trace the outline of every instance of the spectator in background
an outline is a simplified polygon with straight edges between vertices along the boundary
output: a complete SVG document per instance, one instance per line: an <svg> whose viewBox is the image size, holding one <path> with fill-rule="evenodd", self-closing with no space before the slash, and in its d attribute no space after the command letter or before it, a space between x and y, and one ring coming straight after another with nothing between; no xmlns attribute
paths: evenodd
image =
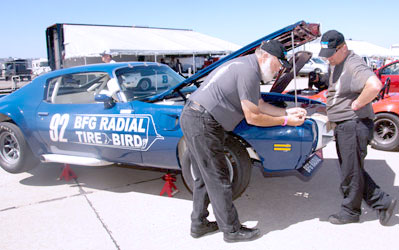
<svg viewBox="0 0 399 250"><path fill-rule="evenodd" d="M166 63L164 58L161 58L160 61L161 64L168 64Z"/></svg>
<svg viewBox="0 0 399 250"><path fill-rule="evenodd" d="M101 54L102 57L102 61L105 63L117 63L112 59L112 55L109 53L111 52L105 51Z"/></svg>
<svg viewBox="0 0 399 250"><path fill-rule="evenodd" d="M313 89L313 86L317 88L320 91L324 90L328 88L328 74L323 74L323 75L314 71L313 71L309 73L308 88L309 89Z"/></svg>
<svg viewBox="0 0 399 250"><path fill-rule="evenodd" d="M176 59L176 64L175 71L181 75L183 76L183 70L182 65L179 60L180 59Z"/></svg>
<svg viewBox="0 0 399 250"><path fill-rule="evenodd" d="M175 57L172 56L169 63L169 67L176 71L176 64Z"/></svg>

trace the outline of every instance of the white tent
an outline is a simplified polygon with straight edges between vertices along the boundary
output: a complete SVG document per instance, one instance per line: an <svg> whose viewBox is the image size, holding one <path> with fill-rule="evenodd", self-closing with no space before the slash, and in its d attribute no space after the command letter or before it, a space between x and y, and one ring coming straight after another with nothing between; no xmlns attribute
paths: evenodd
<svg viewBox="0 0 399 250"><path fill-rule="evenodd" d="M393 55L392 51L388 49L365 41L346 40L349 49L354 51L354 52L360 56L372 57L375 56L382 57L386 57L393 56ZM319 40L305 45L303 49L312 52L314 57L317 57L319 52L321 48L320 43L320 39L317 39Z"/></svg>
<svg viewBox="0 0 399 250"><path fill-rule="evenodd" d="M103 51L108 51L113 55L123 54L126 55L163 55L167 54L182 55L207 54L228 54L241 48L241 46L216 38L190 30L178 29L148 28L142 27L116 26L83 25L63 24L64 34L65 59L70 58L93 56L99 56Z"/></svg>
<svg viewBox="0 0 399 250"><path fill-rule="evenodd" d="M399 44L394 44L390 46L391 53L392 55L398 57L399 55Z"/></svg>

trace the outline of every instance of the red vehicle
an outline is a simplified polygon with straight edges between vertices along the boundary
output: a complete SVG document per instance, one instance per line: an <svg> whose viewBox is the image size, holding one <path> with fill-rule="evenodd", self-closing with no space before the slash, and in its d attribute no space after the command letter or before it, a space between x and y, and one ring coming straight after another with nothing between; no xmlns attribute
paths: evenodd
<svg viewBox="0 0 399 250"><path fill-rule="evenodd" d="M377 76L381 81L381 82L385 82L388 77L391 79L391 83L390 90L392 92L399 92L399 60L398 60L387 64L376 70L375 69L375 73Z"/></svg>
<svg viewBox="0 0 399 250"><path fill-rule="evenodd" d="M376 149L388 151L395 151L399 149L399 60L382 67L375 72L380 77L381 81L385 83L379 94L372 105L376 117L374 121L374 137L371 146ZM320 91L316 89L300 89L295 92L297 92L298 95L326 103L327 90ZM299 72L300 69L312 55L310 52L302 51L296 53L296 72ZM283 93L294 95L295 91L294 90L290 90ZM274 85L270 91L274 93L276 89ZM396 75L393 74L396 67L398 67ZM293 68L289 74L285 74L293 76ZM390 75L386 73L390 71ZM278 78L275 82L279 82Z"/></svg>

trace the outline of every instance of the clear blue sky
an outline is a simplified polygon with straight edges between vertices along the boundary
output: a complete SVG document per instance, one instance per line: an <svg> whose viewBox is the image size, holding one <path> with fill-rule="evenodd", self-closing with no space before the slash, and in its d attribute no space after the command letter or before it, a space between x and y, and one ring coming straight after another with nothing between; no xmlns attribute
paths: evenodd
<svg viewBox="0 0 399 250"><path fill-rule="evenodd" d="M265 35L301 20L312 22L321 23L323 32L332 29L336 29L344 34L347 39L364 40L388 48L392 44L399 44L398 18L399 0L347 0L325 1L317 0L303 1L233 0L199 0L195 1L167 0L69 0L65 1L35 0L21 0L19 1L1 1L0 6L1 13L0 18L1 27L0 44L0 58L7 57L17 57L26 58L47 57L45 31L48 26L57 23L70 23L93 24L124 25L176 28L186 28L241 45L245 45Z"/></svg>

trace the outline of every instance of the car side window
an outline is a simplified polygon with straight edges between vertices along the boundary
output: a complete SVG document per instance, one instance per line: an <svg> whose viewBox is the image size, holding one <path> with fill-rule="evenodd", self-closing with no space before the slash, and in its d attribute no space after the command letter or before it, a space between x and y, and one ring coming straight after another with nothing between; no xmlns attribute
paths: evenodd
<svg viewBox="0 0 399 250"><path fill-rule="evenodd" d="M46 101L50 103L59 104L80 104L95 103L94 99L95 95L100 93L101 90L107 90L107 83L110 78L107 73L101 72L90 72L88 73L67 74L57 77L53 78L48 81Z"/></svg>
<svg viewBox="0 0 399 250"><path fill-rule="evenodd" d="M399 63L395 63L393 64L392 64L382 69L381 74L382 75L399 75Z"/></svg>
<svg viewBox="0 0 399 250"><path fill-rule="evenodd" d="M158 94L173 86L174 86L184 80L183 78L167 66L163 65L149 65L145 66L137 66L129 68L123 68L116 71L116 75L120 86L122 91L125 95L128 101L138 100L142 100L150 96Z"/></svg>

